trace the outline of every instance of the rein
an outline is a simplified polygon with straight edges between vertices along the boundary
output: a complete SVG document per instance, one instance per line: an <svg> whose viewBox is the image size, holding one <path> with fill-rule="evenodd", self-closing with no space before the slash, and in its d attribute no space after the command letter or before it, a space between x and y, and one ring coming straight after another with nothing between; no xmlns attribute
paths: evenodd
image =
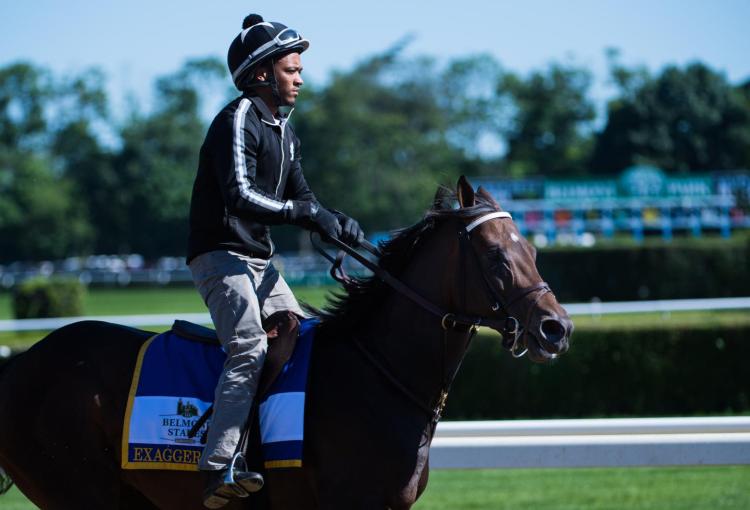
<svg viewBox="0 0 750 510"><path fill-rule="evenodd" d="M315 240L311 232L311 241L317 251L333 264L329 273L338 283L347 284L351 279L345 272L342 266L345 256L349 255L395 290L439 318L444 330L453 329L458 325L473 327L486 326L502 332L505 346L507 337L513 338L509 348L515 357L522 357L526 351L519 354L515 351L525 328L520 328L520 322L510 314L510 307L528 294L542 290L538 299L544 294L551 291L548 283L542 282L513 292L506 302L494 291L485 274L481 272L490 301L494 303L491 307L492 312L502 311L506 316L503 321L482 316L475 316L446 311L439 306L426 299L376 264L361 254L357 250L337 239L325 238L326 242L333 245L339 249L337 256L332 258ZM509 212L497 211L480 217L458 231L462 252L468 250L472 252L478 265L479 257L470 241L470 232L484 222L497 218L512 218ZM380 251L371 243L365 240L361 244L365 250L376 256L381 256ZM523 324L528 325L529 316ZM464 274L466 269L464 263Z"/></svg>
<svg viewBox="0 0 750 510"><path fill-rule="evenodd" d="M466 350L478 326L487 326L502 332L504 347L508 349L515 358L522 357L527 351L518 352L520 340L525 336L532 312L527 313L523 329L519 320L510 314L510 307L529 294L540 291L535 303L545 294L551 291L547 282L541 282L526 288L515 290L505 302L493 289L486 275L480 271L484 282L485 289L490 299L492 312L500 312L505 314L504 320L445 311L439 306L426 299L382 268L361 254L356 249L337 239L325 238L326 242L340 249L336 257L331 257L310 233L311 241L317 251L333 264L329 273L338 283L347 284L352 280L343 269L343 261L347 254L356 260L388 285L426 310L439 318L444 331L443 386L435 405L431 407L418 398L369 352L359 340L355 339L355 344L368 361L380 371L388 381L419 408L432 417L432 426L433 432L444 410L450 386L461 364L449 375L445 368L445 360L447 353L447 338L449 330L457 330L459 325L469 327ZM460 253L463 275L464 291L463 296L465 309L466 291L466 269L465 252L471 251L479 268L479 256L470 240L470 232L484 222L497 218L513 219L509 212L497 211L479 217L458 231L461 249ZM373 244L365 240L361 245L368 252L378 257L382 254Z"/></svg>

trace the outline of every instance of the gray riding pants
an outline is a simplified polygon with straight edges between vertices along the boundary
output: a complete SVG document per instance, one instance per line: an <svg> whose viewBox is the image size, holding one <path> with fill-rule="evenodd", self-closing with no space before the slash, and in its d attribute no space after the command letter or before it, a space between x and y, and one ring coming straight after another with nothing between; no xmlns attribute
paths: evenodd
<svg viewBox="0 0 750 510"><path fill-rule="evenodd" d="M280 310L289 310L299 315L305 316L289 287L270 261L251 257L228 251L213 251L195 257L189 265L194 283L208 308L219 339L227 355L226 361L215 391L214 410L210 424L205 448L199 462L199 468L203 470L215 470L227 467L235 452L257 390L261 371L267 350L267 338L262 326L262 319Z"/></svg>

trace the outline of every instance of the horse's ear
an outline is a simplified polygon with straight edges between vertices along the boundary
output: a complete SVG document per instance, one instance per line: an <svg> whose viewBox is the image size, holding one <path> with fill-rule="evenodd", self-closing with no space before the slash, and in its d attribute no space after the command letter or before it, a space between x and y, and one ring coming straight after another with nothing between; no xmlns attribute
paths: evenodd
<svg viewBox="0 0 750 510"><path fill-rule="evenodd" d="M488 202L494 205L498 209L502 209L502 208L499 203L495 200L489 192L480 185L478 189L477 190L477 195L483 198Z"/></svg>
<svg viewBox="0 0 750 510"><path fill-rule="evenodd" d="M466 177L462 175L458 180L457 185L457 196L460 208L470 207L475 205L475 195L474 190L472 186Z"/></svg>
<svg viewBox="0 0 750 510"><path fill-rule="evenodd" d="M437 190L433 202L433 210L444 210L451 209L453 201L452 196L452 192L447 186L440 185Z"/></svg>

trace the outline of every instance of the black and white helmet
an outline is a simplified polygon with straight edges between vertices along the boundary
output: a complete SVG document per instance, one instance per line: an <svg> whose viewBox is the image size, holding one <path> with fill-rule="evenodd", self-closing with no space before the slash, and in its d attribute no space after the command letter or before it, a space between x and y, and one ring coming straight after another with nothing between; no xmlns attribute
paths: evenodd
<svg viewBox="0 0 750 510"><path fill-rule="evenodd" d="M259 64L270 58L294 51L301 53L309 47L309 41L303 38L300 33L280 23L264 21L260 15L250 14L243 22L243 29L234 39L230 45L227 58L228 65L233 81L238 89L242 90L249 73Z"/></svg>

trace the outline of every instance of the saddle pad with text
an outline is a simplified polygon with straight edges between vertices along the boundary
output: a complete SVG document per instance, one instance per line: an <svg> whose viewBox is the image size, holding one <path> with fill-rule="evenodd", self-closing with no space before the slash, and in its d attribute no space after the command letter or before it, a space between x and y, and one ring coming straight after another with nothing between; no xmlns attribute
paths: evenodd
<svg viewBox="0 0 750 510"><path fill-rule="evenodd" d="M216 385L221 374L226 355L219 345L181 338L171 330L153 337L141 347L134 372L124 420L121 464L123 469L158 469L195 471L204 446L200 442L200 438L211 423L210 419L193 438L188 438L188 433L198 419L212 404ZM266 467L301 466L304 408L304 392L315 321L306 320L301 323L296 349L267 393L260 402L261 439Z"/></svg>

